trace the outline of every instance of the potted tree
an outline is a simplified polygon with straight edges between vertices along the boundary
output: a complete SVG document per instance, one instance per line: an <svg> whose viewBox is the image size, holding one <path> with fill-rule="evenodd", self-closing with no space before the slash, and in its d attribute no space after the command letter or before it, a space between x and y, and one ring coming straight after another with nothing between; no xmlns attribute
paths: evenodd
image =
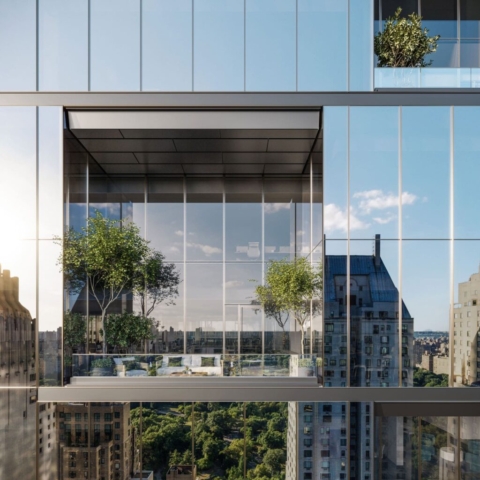
<svg viewBox="0 0 480 480"><path fill-rule="evenodd" d="M66 289L71 293L79 293L86 286L100 308L101 316L102 352L107 353L107 343L105 337L105 321L109 307L125 292L131 292L141 295L145 311L148 298L155 297L157 303L178 294L176 287L179 282L179 276L174 267L164 264L162 255L150 248L147 241L141 236L137 226L125 220L112 220L105 218L97 211L95 215L87 219L87 226L79 232L71 229L65 233L63 239L56 236L56 241L63 247L58 261L64 274ZM152 310L147 310L147 315Z"/></svg>
<svg viewBox="0 0 480 480"><path fill-rule="evenodd" d="M432 64L432 59L429 63L425 61L425 56L433 53L437 50L439 35L429 37L427 28L422 28L422 17L414 13L402 18L401 15L402 10L400 6L392 17L387 18L383 31L377 33L374 39L374 51L378 58L377 67L426 67Z"/></svg>
<svg viewBox="0 0 480 480"><path fill-rule="evenodd" d="M321 312L322 304L323 276L321 266L315 267L305 257L300 257L291 262L286 260L280 260L270 261L267 267L264 285L257 286L255 292L257 302L269 311L272 307L278 312L282 312L286 315L291 314L299 327L301 334L301 354L304 355L305 343L305 329L310 319Z"/></svg>

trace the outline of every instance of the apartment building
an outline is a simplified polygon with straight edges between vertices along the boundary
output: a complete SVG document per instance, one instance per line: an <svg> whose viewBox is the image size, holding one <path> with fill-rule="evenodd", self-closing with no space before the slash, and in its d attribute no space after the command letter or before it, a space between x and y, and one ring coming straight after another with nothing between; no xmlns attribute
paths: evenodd
<svg viewBox="0 0 480 480"><path fill-rule="evenodd" d="M476 477L478 433L458 425L476 424L478 416L477 302L480 237L475 193L480 172L478 138L480 119L480 9L474 0L0 0L0 361L1 477L50 480L69 478L128 479L146 475L166 479L172 457L196 468L197 476L270 477L373 480ZM121 227L134 224L140 239L179 274L175 294L152 296L143 305L135 270L106 307L107 283L96 284L91 259L78 255L76 265L88 266L73 288L62 255L67 230L85 240L90 219L98 216ZM280 412L288 401L289 417L275 420L285 435L265 440L263 447L249 445L242 431L268 427L245 413L231 435L219 436L204 449L198 424L208 409L225 402L244 403L235 412L248 411L249 402L274 403ZM386 28L400 5L401 15L420 14L433 50L412 65L381 67L375 54L375 36ZM422 360L413 342L414 329L448 332L449 389L413 389L413 367ZM275 309L260 308L256 287L265 286L270 266L296 265L303 261L323 279L297 303L273 302ZM113 314L146 316L157 331L122 343L108 335L103 320ZM186 406L199 402L204 410L187 421ZM157 438L174 430L176 440L165 444ZM285 290L289 295L302 283L298 279ZM135 408L136 431L127 423ZM142 404L163 404L143 413Z"/></svg>

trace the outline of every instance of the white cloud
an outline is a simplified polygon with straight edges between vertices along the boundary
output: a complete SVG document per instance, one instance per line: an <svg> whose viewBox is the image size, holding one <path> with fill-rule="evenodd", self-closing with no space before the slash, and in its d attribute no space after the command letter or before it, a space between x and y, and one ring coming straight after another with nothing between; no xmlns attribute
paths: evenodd
<svg viewBox="0 0 480 480"><path fill-rule="evenodd" d="M201 250L206 256L210 256L214 254L219 254L223 251L219 248L201 244L193 243L187 243L187 246L191 248L195 248Z"/></svg>
<svg viewBox="0 0 480 480"><path fill-rule="evenodd" d="M290 209L290 204L288 203L265 203L265 214L271 214L276 213L284 209L286 210Z"/></svg>
<svg viewBox="0 0 480 480"><path fill-rule="evenodd" d="M389 223L395 219L397 217L393 215L394 216L388 216L383 218L381 217L374 217L373 219L376 223L381 224L385 224Z"/></svg>
<svg viewBox="0 0 480 480"><path fill-rule="evenodd" d="M238 281L233 280L225 282L225 287L227 288L231 288L240 287L244 285L244 282L242 281Z"/></svg>
<svg viewBox="0 0 480 480"><path fill-rule="evenodd" d="M173 246L169 248L169 251L173 253L179 253L180 251L180 249L174 246Z"/></svg>
<svg viewBox="0 0 480 480"><path fill-rule="evenodd" d="M399 197L391 193L386 194L381 190L370 190L368 191L358 192L353 195L353 198L359 199L358 207L361 214L370 214L374 210L380 210L399 206ZM403 192L401 198L402 205L411 205L417 200L417 196L408 192Z"/></svg>
<svg viewBox="0 0 480 480"><path fill-rule="evenodd" d="M176 232L175 230L175 235L179 236L183 236L184 232L181 230L177 230Z"/></svg>
<svg viewBox="0 0 480 480"><path fill-rule="evenodd" d="M334 204L327 204L324 208L324 224L325 232L327 233L340 230L346 233L348 224L347 212ZM353 214L353 210L351 210L350 221L350 230L360 230L368 228L369 225L358 218Z"/></svg>

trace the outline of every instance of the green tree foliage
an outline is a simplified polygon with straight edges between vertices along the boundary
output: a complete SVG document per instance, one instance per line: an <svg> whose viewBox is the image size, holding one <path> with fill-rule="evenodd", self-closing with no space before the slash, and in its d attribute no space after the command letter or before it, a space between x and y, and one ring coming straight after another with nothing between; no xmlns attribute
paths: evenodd
<svg viewBox="0 0 480 480"><path fill-rule="evenodd" d="M301 353L304 354L305 328L311 317L316 315L321 311L322 305L323 276L321 267L315 267L305 257L299 257L292 262L287 260L270 261L265 275L265 284L257 286L255 292L257 302L269 311L274 309L285 314L291 314L299 326L301 333Z"/></svg>
<svg viewBox="0 0 480 480"><path fill-rule="evenodd" d="M164 302L168 305L174 303L173 299L178 296L178 286L180 282L180 276L174 264L165 263L165 257L160 252L150 249L147 256L143 258L134 282L133 293L139 297L140 301L142 315L148 317L153 311L157 304Z"/></svg>
<svg viewBox="0 0 480 480"><path fill-rule="evenodd" d="M260 402L247 405L245 419L243 403L200 403L180 405L176 410L179 415L166 414L165 405L159 406L158 410L143 407L143 429L142 433L144 468L160 472L163 479L169 466L176 464L190 465L195 463L202 478L234 480L244 480L244 467L247 472L246 478L252 480L284 480L286 447L287 404L275 402ZM140 420L139 408L131 410L133 429L138 428ZM194 429L194 462L192 460L192 424Z"/></svg>
<svg viewBox="0 0 480 480"><path fill-rule="evenodd" d="M66 232L63 239L57 237L56 241L63 247L58 261L63 271L67 290L72 293L79 293L87 283L91 293L100 307L102 329L105 333L105 320L108 308L118 299L123 292L133 292L141 296L145 314L152 311L146 307L146 301L149 297L153 303L175 296L178 292L175 285L178 285L179 278L173 267L165 266L162 255L150 248L147 241L141 236L137 226L125 220L112 220L105 218L97 211L95 216L87 218L87 225L80 233L72 229ZM103 341L103 351L106 352L106 342Z"/></svg>
<svg viewBox="0 0 480 480"><path fill-rule="evenodd" d="M116 350L127 350L133 346L145 340L153 338L152 330L159 324L154 320L144 316L126 312L121 314L109 314L105 321L106 342Z"/></svg>
<svg viewBox="0 0 480 480"><path fill-rule="evenodd" d="M64 314L63 325L63 336L64 346L71 349L86 343L86 321L85 316L79 313L73 313L67 310Z"/></svg>
<svg viewBox="0 0 480 480"><path fill-rule="evenodd" d="M427 63L424 59L426 55L433 53L437 50L437 43L440 37L439 35L428 37L428 29L422 27L421 23L422 19L419 15L413 13L404 18L401 17L402 8L398 8L393 17L390 17L386 20L384 30L376 35L374 39L374 51L378 58L377 67L425 67L431 64L431 61Z"/></svg>
<svg viewBox="0 0 480 480"><path fill-rule="evenodd" d="M436 374L425 369L415 368L414 371L414 387L448 387L448 374Z"/></svg>

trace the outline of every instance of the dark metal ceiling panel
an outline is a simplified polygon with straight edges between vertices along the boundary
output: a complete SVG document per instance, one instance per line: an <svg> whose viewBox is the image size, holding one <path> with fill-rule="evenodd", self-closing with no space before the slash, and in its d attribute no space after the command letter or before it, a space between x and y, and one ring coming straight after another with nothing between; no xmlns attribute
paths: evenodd
<svg viewBox="0 0 480 480"><path fill-rule="evenodd" d="M136 152L135 155L140 163L222 163L222 153L218 152L212 152L203 153L205 152L193 153L173 153L143 152Z"/></svg>
<svg viewBox="0 0 480 480"><path fill-rule="evenodd" d="M83 139L81 141L85 148L91 152L172 152L176 151L172 140L164 139L144 139L140 140L134 139Z"/></svg>
<svg viewBox="0 0 480 480"><path fill-rule="evenodd" d="M225 164L236 163L299 163L304 164L307 160L308 156L308 152L296 153L284 153L280 152L276 153L270 152L247 153L237 152L228 152L223 154L223 160Z"/></svg>
<svg viewBox="0 0 480 480"><path fill-rule="evenodd" d="M178 174L183 175L184 171L181 164L147 164L146 167L148 174Z"/></svg>
<svg viewBox="0 0 480 480"><path fill-rule="evenodd" d="M206 139L188 140L175 140L175 144L178 151L185 152L191 151L196 152L202 151L209 152L236 152L240 151L247 152L259 152L266 151L267 145L267 140L263 139L224 139L212 140Z"/></svg>
<svg viewBox="0 0 480 480"><path fill-rule="evenodd" d="M96 139L102 138L103 139L119 138L123 138L120 130L114 129L72 129L73 134L78 138L81 139L89 138Z"/></svg>
<svg viewBox="0 0 480 480"><path fill-rule="evenodd" d="M183 164L182 166L186 174L194 174L198 175L209 174L224 174L224 166L220 164Z"/></svg>
<svg viewBox="0 0 480 480"><path fill-rule="evenodd" d="M155 138L161 139L168 138L166 139L185 138L220 138L220 131L215 129L206 130L194 129L185 130L179 129L122 129L121 132L125 138L137 139L146 138L144 139Z"/></svg>
<svg viewBox="0 0 480 480"><path fill-rule="evenodd" d="M265 174L281 174L279 175L287 174L302 174L304 166L300 164L280 164L276 165L272 164L265 164Z"/></svg>
<svg viewBox="0 0 480 480"><path fill-rule="evenodd" d="M310 152L313 144L313 139L291 139L285 138L283 139L273 139L269 140L268 147L268 152Z"/></svg>
<svg viewBox="0 0 480 480"><path fill-rule="evenodd" d="M246 175L250 174L261 175L264 169L264 164L225 164L225 173L228 174L246 174Z"/></svg>
<svg viewBox="0 0 480 480"><path fill-rule="evenodd" d="M105 171L106 173L111 174L147 174L146 165L136 164L137 165L130 164L102 164L101 166Z"/></svg>
<svg viewBox="0 0 480 480"><path fill-rule="evenodd" d="M246 129L242 130L238 129L231 129L229 130L220 130L221 138L253 138L251 139L260 138L289 138L312 139L316 136L318 129Z"/></svg>
<svg viewBox="0 0 480 480"><path fill-rule="evenodd" d="M135 157L134 153L126 152L96 152L92 154L92 155L95 160L101 164L105 163L124 164L137 164L139 163Z"/></svg>

